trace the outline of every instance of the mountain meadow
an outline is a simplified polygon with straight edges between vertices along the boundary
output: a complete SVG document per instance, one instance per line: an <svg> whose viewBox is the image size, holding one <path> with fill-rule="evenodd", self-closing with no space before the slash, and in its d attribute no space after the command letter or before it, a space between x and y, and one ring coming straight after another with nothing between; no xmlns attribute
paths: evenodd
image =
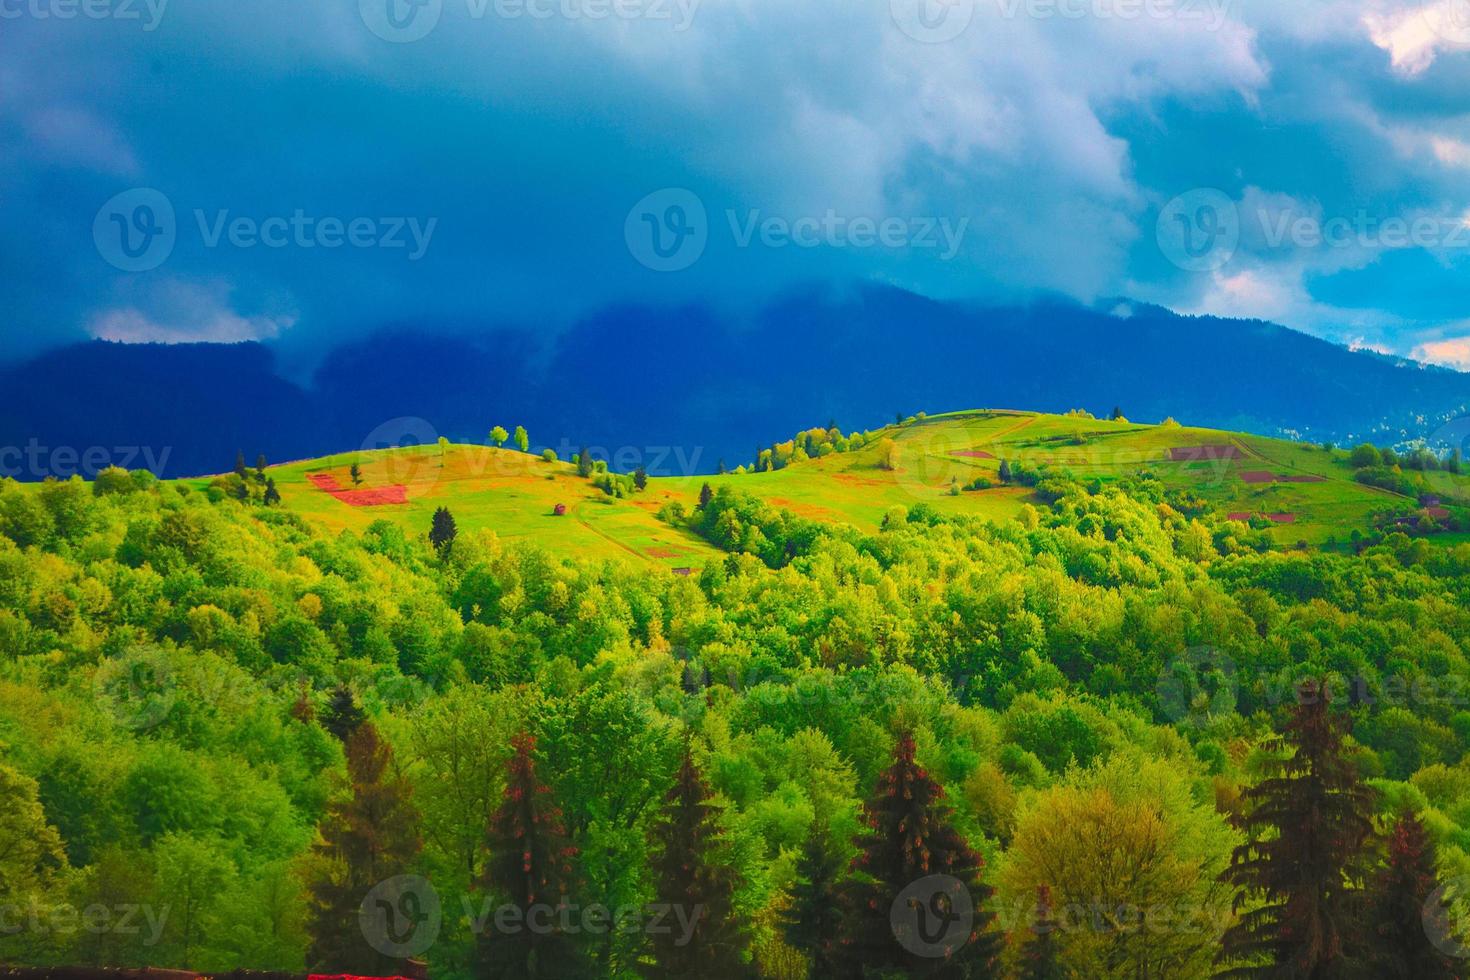
<svg viewBox="0 0 1470 980"><path fill-rule="evenodd" d="M498 425L477 443L435 442L274 464L249 444L221 475L169 481L114 466L90 480L0 481L0 962L432 977L1105 978L1464 976L1470 868L1470 475L1457 452L1342 446L1072 412L976 411L904 418L864 432L827 424L757 445L716 472L661 476L602 451L541 449L522 427Z"/></svg>

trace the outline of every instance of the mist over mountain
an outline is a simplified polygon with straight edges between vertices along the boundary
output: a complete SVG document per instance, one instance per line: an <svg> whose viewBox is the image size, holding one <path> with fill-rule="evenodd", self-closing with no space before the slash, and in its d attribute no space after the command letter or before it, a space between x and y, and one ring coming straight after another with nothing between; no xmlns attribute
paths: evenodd
<svg viewBox="0 0 1470 980"><path fill-rule="evenodd" d="M873 428L901 415L985 406L1104 413L1118 405L1134 421L1155 422L1169 415L1190 424L1320 440L1396 443L1431 433L1470 404L1470 375L1341 347L1270 323L1177 315L1156 307L1121 302L1090 308L1060 300L994 307L938 302L894 288L866 285L846 290L809 289L791 293L750 317L725 316L711 308L627 306L607 309L548 341L530 330L505 329L471 338L436 334L432 324L402 326L329 350L306 387L282 378L272 349L259 344L160 346L95 342L62 348L0 371L0 473L25 480L88 471L101 459L174 477L227 471L237 450L279 461L407 441L483 441L491 425L526 425L534 443L567 454L586 444L623 467L643 463L657 472L708 471L749 461L758 446L834 419L845 430Z"/></svg>

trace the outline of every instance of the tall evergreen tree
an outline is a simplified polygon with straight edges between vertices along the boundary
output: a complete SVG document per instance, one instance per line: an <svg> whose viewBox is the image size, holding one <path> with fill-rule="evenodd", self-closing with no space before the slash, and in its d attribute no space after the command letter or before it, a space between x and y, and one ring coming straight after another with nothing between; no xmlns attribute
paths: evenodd
<svg viewBox="0 0 1470 980"><path fill-rule="evenodd" d="M312 850L317 862L307 885L308 965L321 972L390 976L402 973L403 962L366 942L359 910L371 891L381 883L409 872L422 847L419 815L412 803L409 782L394 770L391 748L381 740L373 724L362 723L348 736L345 750L350 791L329 803Z"/></svg>
<svg viewBox="0 0 1470 980"><path fill-rule="evenodd" d="M577 457L577 471L579 476L583 478L588 478L593 474L594 470L593 460L589 448L584 445L580 450Z"/></svg>
<svg viewBox="0 0 1470 980"><path fill-rule="evenodd" d="M718 813L709 788L695 764L687 745L675 783L666 796L664 808L652 834L656 852L651 863L657 904L666 907L665 928L652 934L652 962L644 964L643 971L651 979L700 977L715 980L749 977L750 971L743 955L750 939L731 909L737 874L725 858L726 843L718 824ZM680 923L690 923L687 933Z"/></svg>
<svg viewBox="0 0 1470 980"><path fill-rule="evenodd" d="M512 980L565 980L588 975L588 963L575 937L562 928L563 913L576 889L573 864L577 851L568 836L560 809L553 802L549 788L537 780L534 757L535 740L524 732L513 739L514 754L508 767L508 780L501 805L491 821L487 837L489 856L479 885L501 903L479 940L479 976ZM509 927L500 927L502 914Z"/></svg>
<svg viewBox="0 0 1470 980"><path fill-rule="evenodd" d="M245 456L243 450L238 450L233 472L243 480L247 477L247 470Z"/></svg>
<svg viewBox="0 0 1470 980"><path fill-rule="evenodd" d="M634 487L640 492L646 489L648 481L648 474L645 468L640 465L635 470L633 476Z"/></svg>
<svg viewBox="0 0 1470 980"><path fill-rule="evenodd" d="M810 976L827 977L836 975L840 968L838 954L842 915L842 890L849 863L827 825L820 817L814 821L796 866L796 880L791 889L790 904L783 914L781 922L786 940L790 945L808 954L811 962Z"/></svg>
<svg viewBox="0 0 1470 980"><path fill-rule="evenodd" d="M281 496L273 478L267 477L265 481L265 489L263 497L263 503L267 506L274 506L280 504L281 500Z"/></svg>
<svg viewBox="0 0 1470 980"><path fill-rule="evenodd" d="M359 463L353 462L350 468L350 477L354 485L361 485L363 481L361 467Z"/></svg>
<svg viewBox="0 0 1470 980"><path fill-rule="evenodd" d="M1270 748L1286 755L1272 774L1242 794L1247 811L1241 824L1249 840L1237 848L1223 878L1238 889L1234 905L1242 914L1226 932L1217 962L1226 967L1219 976L1237 978L1309 978L1319 980L1360 975L1366 966L1362 942L1366 931L1363 887L1367 874L1367 845L1371 838L1373 796L1343 749L1347 719L1330 708L1331 692L1327 684L1309 680L1300 686L1294 715Z"/></svg>
<svg viewBox="0 0 1470 980"><path fill-rule="evenodd" d="M913 734L904 731L896 742L894 764L881 775L875 796L864 809L868 831L859 841L860 852L852 867L857 874L843 930L842 953L854 975L961 978L998 977L996 960L1003 937L993 928L995 915L989 908L994 891L979 878L983 860L954 829L943 789L916 761ZM912 886L937 885L930 894L915 893ZM945 882L952 891L937 890Z"/></svg>
<svg viewBox="0 0 1470 980"><path fill-rule="evenodd" d="M429 537L430 543L440 555L446 555L452 547L454 541L457 536L457 525L450 511L445 507L440 506L436 509L433 515Z"/></svg>
<svg viewBox="0 0 1470 980"><path fill-rule="evenodd" d="M1030 927L1031 937L1020 950L1018 975L1020 980L1068 980L1070 972L1060 960L1060 945L1057 938L1058 923L1053 912L1050 889L1043 885L1038 888L1036 919Z"/></svg>
<svg viewBox="0 0 1470 980"><path fill-rule="evenodd" d="M353 733L365 722L366 716L359 706L350 688L344 684L337 687L333 692L323 713L322 720L323 727L345 744Z"/></svg>
<svg viewBox="0 0 1470 980"><path fill-rule="evenodd" d="M1438 886L1435 849L1423 825L1412 811L1406 810L1397 820L1388 836L1386 862L1374 878L1370 921L1373 925L1371 939L1374 956L1373 975L1386 980L1450 980L1464 975L1457 964L1432 944L1425 922L1426 912L1438 912L1442 923L1448 924L1447 910L1429 908Z"/></svg>
<svg viewBox="0 0 1470 980"><path fill-rule="evenodd" d="M267 457L262 453L258 455L255 463L256 475L256 479L263 482L266 478Z"/></svg>
<svg viewBox="0 0 1470 980"><path fill-rule="evenodd" d="M713 499L713 491L709 483L705 482L702 486L699 495L699 508L706 508Z"/></svg>

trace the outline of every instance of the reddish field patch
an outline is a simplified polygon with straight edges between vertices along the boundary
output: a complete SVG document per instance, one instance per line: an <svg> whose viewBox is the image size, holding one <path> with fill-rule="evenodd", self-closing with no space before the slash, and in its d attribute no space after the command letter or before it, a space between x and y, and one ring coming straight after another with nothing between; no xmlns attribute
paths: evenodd
<svg viewBox="0 0 1470 980"><path fill-rule="evenodd" d="M1187 462L1210 461L1226 459L1243 459L1243 454L1237 446L1225 444L1208 445L1187 447L1175 447L1170 450L1170 461L1177 462Z"/></svg>
<svg viewBox="0 0 1470 980"><path fill-rule="evenodd" d="M308 474L308 479L316 488L325 492L348 506L361 507L402 504L407 503L406 487L400 484L384 487L353 490L344 490L332 475L324 473Z"/></svg>
<svg viewBox="0 0 1470 980"><path fill-rule="evenodd" d="M1252 516L1251 514L1243 512L1231 512L1227 515L1227 519L1231 521L1245 522L1249 522Z"/></svg>
<svg viewBox="0 0 1470 980"><path fill-rule="evenodd" d="M645 554L649 557L659 559L670 559L682 556L690 553L688 549L664 547L654 547L645 549Z"/></svg>
<svg viewBox="0 0 1470 980"><path fill-rule="evenodd" d="M980 450L969 450L952 453L956 457L976 459L995 459L996 457L991 453Z"/></svg>
<svg viewBox="0 0 1470 980"><path fill-rule="evenodd" d="M1278 524L1294 524L1297 519L1297 515L1290 513L1272 513L1264 515L1268 520Z"/></svg>

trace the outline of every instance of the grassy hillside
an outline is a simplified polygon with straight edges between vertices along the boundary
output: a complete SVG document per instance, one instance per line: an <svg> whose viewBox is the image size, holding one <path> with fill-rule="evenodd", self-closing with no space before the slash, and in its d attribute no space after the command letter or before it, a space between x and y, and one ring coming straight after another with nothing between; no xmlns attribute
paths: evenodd
<svg viewBox="0 0 1470 980"><path fill-rule="evenodd" d="M490 528L506 539L534 541L557 553L635 559L665 568L698 567L715 552L703 540L657 519L658 510L673 500L692 506L703 484L734 486L803 517L873 531L891 508L926 503L943 513L1007 520L1038 499L1034 488L1001 483L1000 461L1087 483L1150 474L1166 487L1195 494L1221 519L1248 514L1279 544L1345 542L1354 529L1367 533L1384 510L1418 513L1417 499L1358 483L1345 451L1214 430L1003 411L973 411L918 419L877 432L866 446L759 473L650 479L647 491L622 500L611 497L578 476L572 464L484 446L421 447L346 454L271 468L287 507L329 528L361 530L383 517L421 533L437 506L449 507L462 529ZM1423 475L1424 486L1445 497L1470 499L1470 478L1440 472ZM892 439L898 450L892 469L881 465L881 439ZM969 487L979 476L994 486L952 494L950 486ZM360 485L349 476L354 461L362 468ZM1463 541L1464 535L1443 534L1440 541Z"/></svg>

